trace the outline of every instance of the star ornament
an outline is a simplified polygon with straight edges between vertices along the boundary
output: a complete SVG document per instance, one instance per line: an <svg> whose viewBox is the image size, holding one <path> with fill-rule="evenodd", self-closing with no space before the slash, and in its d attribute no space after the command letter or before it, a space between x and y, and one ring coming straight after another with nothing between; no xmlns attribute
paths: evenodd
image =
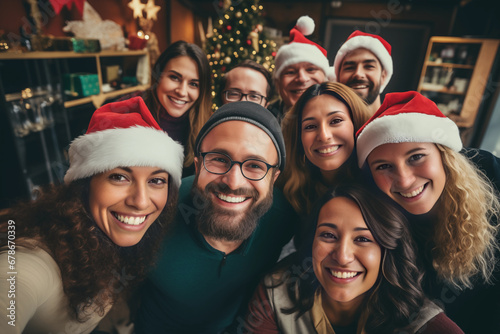
<svg viewBox="0 0 500 334"><path fill-rule="evenodd" d="M147 14L147 19L156 20L157 20L157 14L161 7L156 5L155 4L154 0L148 0L147 4L145 6L145 10Z"/></svg>
<svg viewBox="0 0 500 334"><path fill-rule="evenodd" d="M141 0L133 0L128 3L128 7L132 9L134 18L142 17L143 15L142 11L143 11L146 6L139 1Z"/></svg>

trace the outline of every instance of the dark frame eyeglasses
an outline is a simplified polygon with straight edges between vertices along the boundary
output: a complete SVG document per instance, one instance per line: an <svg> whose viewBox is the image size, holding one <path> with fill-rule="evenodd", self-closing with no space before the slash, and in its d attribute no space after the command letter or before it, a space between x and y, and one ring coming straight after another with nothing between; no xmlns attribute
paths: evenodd
<svg viewBox="0 0 500 334"><path fill-rule="evenodd" d="M231 89L223 91L223 93L227 101L231 102L235 102L240 101L245 97L246 101L255 102L253 103L261 104L263 100L267 101L267 97L264 96L257 93L251 93L245 94L237 90L234 90Z"/></svg>
<svg viewBox="0 0 500 334"><path fill-rule="evenodd" d="M229 172L235 164L239 164L242 175L247 179L253 181L261 181L268 173L269 169L278 167L278 165L273 166L259 159L247 159L241 162L232 160L231 157L224 153L216 152L200 152L205 170L212 174L223 175Z"/></svg>

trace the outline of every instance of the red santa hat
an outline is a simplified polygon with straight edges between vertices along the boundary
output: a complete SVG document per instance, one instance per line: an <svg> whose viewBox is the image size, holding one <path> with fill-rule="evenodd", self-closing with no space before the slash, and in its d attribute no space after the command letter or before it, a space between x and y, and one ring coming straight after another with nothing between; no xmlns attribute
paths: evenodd
<svg viewBox="0 0 500 334"><path fill-rule="evenodd" d="M176 187L180 186L184 156L183 146L172 139L159 126L148 109L141 97L136 97L128 100L106 104L95 111L92 117L86 134L80 136L71 143L69 150L70 166L64 178L65 183L69 183L75 180L92 176L119 167L126 167L141 166L158 167L165 170Z"/></svg>
<svg viewBox="0 0 500 334"><path fill-rule="evenodd" d="M362 48L366 49L373 53L377 57L386 73L385 78L381 84L380 93L384 90L393 74L393 63L391 53L391 45L380 36L362 32L356 29L348 38L338 51L334 61L335 74L338 77L343 60L348 53L357 49Z"/></svg>
<svg viewBox="0 0 500 334"><path fill-rule="evenodd" d="M369 154L376 148L381 145L389 143L418 142L427 142L439 144L446 146L457 152L462 149L462 143L457 125L440 111L434 102L414 91L398 93L387 93L383 103L376 113L360 128L356 134L357 139L356 143L358 160L359 167L361 168L365 162Z"/></svg>
<svg viewBox="0 0 500 334"><path fill-rule="evenodd" d="M278 51L275 60L275 66L274 77L279 78L281 73L287 66L303 62L309 62L321 68L329 80L334 81L335 79L335 72L332 66L331 68L327 57L327 52L324 48L308 39L304 36L310 35L314 32L315 24L313 19L306 15L299 18L295 27L290 30L290 43L286 45L281 46Z"/></svg>

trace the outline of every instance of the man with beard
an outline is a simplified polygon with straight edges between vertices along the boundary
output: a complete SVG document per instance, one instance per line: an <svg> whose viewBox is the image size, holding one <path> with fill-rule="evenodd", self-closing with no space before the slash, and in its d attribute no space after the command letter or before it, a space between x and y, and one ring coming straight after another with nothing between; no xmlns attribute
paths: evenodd
<svg viewBox="0 0 500 334"><path fill-rule="evenodd" d="M334 66L338 82L345 84L354 90L368 105L374 114L381 105L380 95L392 77L393 69L393 64L391 54L391 45L381 37L376 35L366 33L356 30L348 38L338 51L334 61Z"/></svg>
<svg viewBox="0 0 500 334"><path fill-rule="evenodd" d="M313 19L308 16L303 16L298 19L295 27L290 30L290 43L280 47L276 55L275 62L275 69L273 73L276 88L281 98L267 108L281 121L285 114L297 101L306 89L315 84L319 84L329 80L334 80L334 68L329 66L329 62L327 58L327 51L321 46L305 37L314 33L315 25Z"/></svg>
<svg viewBox="0 0 500 334"><path fill-rule="evenodd" d="M226 104L215 112L200 131L195 144L195 176L182 179L177 216L165 240L158 260L140 294L142 301L136 317L135 328L136 333L221 333L231 324L238 325L239 315L244 309L259 280L276 262L284 245L290 240L297 226L297 216L280 191L273 188L274 182L285 165L285 149L280 127L276 119L269 111L259 104L245 101Z"/></svg>

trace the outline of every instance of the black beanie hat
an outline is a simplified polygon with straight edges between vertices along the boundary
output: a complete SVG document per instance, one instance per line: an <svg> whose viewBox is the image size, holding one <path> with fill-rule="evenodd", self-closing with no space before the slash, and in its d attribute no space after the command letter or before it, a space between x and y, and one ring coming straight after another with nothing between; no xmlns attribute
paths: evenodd
<svg viewBox="0 0 500 334"><path fill-rule="evenodd" d="M227 103L219 108L209 119L201 129L196 139L195 146L195 156L199 155L201 143L206 135L215 127L220 124L227 121L245 121L258 127L268 134L275 146L278 154L278 168L283 171L285 164L285 150L284 141L280 126L275 116L268 110L262 106L256 103L245 101Z"/></svg>

